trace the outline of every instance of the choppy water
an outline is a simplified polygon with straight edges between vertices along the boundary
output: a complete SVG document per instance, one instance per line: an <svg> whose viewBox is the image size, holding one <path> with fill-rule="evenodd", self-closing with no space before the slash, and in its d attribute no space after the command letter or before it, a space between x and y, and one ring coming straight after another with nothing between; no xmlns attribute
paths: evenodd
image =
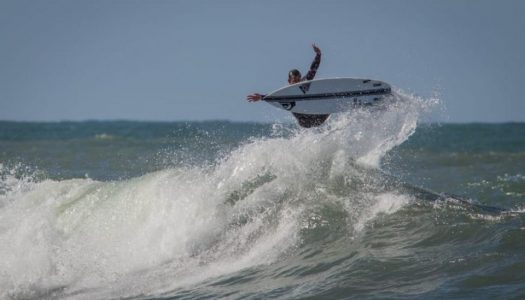
<svg viewBox="0 0 525 300"><path fill-rule="evenodd" d="M186 122L164 123L122 122L0 123L0 299L223 298L291 298L516 299L525 297L525 124L418 125L422 115L434 102L400 94L398 103L375 111L359 111L331 118L325 127L303 131L294 125L217 122Z"/></svg>

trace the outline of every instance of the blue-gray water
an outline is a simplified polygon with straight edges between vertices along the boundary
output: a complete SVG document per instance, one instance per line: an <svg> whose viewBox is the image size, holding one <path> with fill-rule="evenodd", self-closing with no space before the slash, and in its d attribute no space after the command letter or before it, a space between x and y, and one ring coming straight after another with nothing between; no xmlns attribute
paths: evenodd
<svg viewBox="0 0 525 300"><path fill-rule="evenodd" d="M292 124L233 123L224 121L156 123L126 121L37 123L0 122L0 298L10 299L215 298L237 298L328 299L332 298L475 299L519 299L525 297L525 124L460 124L418 125L420 107L410 106L372 113L365 112L334 118L323 128L302 131Z"/></svg>

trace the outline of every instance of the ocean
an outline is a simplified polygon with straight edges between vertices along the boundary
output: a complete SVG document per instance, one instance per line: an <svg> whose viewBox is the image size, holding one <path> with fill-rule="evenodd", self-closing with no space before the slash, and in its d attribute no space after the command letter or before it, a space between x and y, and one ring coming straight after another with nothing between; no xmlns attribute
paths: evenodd
<svg viewBox="0 0 525 300"><path fill-rule="evenodd" d="M269 124L220 121L184 122L89 121L81 122L0 122L0 299L411 299L525 299L525 124L438 124L425 122L425 114L433 107L432 101L400 94L397 103L375 110L357 110L338 116L334 115L320 128L302 129L287 121Z"/></svg>

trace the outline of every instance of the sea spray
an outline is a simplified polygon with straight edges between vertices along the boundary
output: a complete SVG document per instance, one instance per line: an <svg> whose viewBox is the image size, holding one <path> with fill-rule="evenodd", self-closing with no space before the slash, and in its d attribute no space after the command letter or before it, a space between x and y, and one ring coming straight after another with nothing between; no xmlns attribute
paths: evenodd
<svg viewBox="0 0 525 300"><path fill-rule="evenodd" d="M377 215L394 213L410 202L410 197L390 188L367 168L375 169L386 152L405 141L415 130L420 115L428 104L422 99L395 94L397 100L391 105L375 110L358 110L342 115L333 115L323 127L310 130L298 129L291 132L275 133L269 137L251 139L220 158L213 165L173 167L131 179L116 181L99 181L90 179L46 180L28 183L26 190L4 188L4 206L1 211L0 255L5 258L0 264L0 287L3 297L55 297L81 295L85 298L145 295L155 295L249 268L277 263L288 257L294 257L296 250L327 242L326 238L336 241L359 234ZM3 181L8 186L15 184ZM22 250L27 255L18 255Z"/></svg>

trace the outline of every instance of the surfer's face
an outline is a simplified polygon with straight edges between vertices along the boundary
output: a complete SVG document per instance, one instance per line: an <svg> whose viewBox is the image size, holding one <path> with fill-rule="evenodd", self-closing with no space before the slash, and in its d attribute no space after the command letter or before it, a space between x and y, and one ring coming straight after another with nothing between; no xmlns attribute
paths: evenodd
<svg viewBox="0 0 525 300"><path fill-rule="evenodd" d="M301 79L299 75L289 75L288 82L290 84L294 84L300 82L300 78Z"/></svg>

